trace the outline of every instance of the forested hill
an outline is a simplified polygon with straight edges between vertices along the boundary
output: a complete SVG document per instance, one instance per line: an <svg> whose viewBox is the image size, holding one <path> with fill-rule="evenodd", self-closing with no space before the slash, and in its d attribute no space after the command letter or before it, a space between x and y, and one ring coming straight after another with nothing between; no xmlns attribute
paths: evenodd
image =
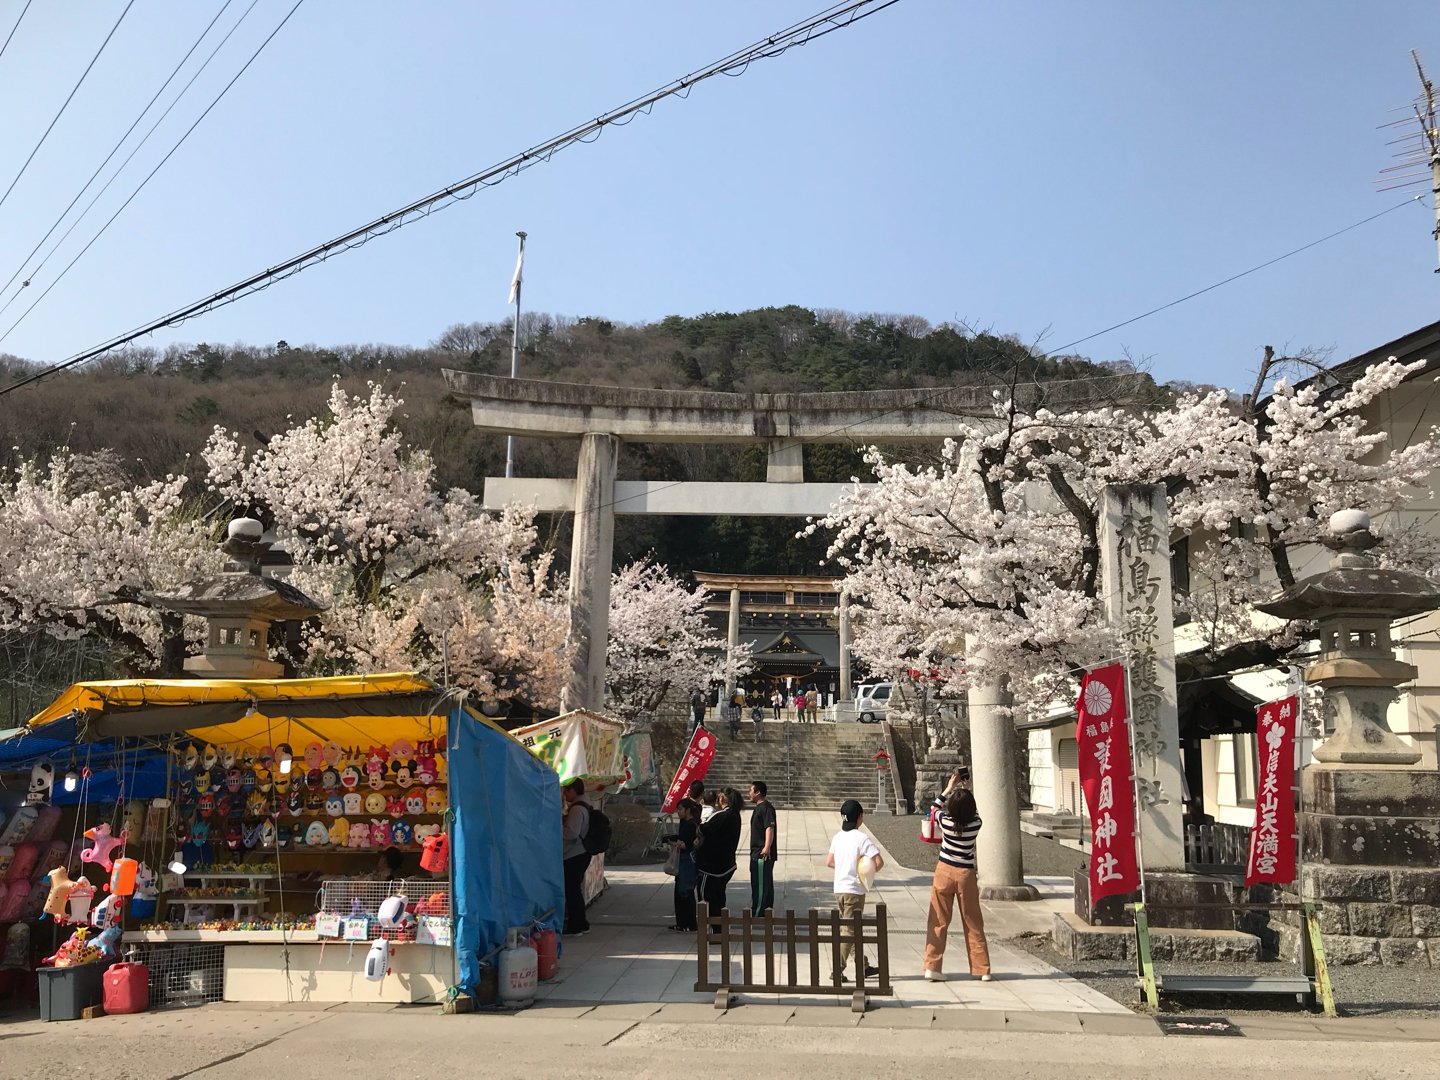
<svg viewBox="0 0 1440 1080"><path fill-rule="evenodd" d="M198 453L215 425L261 439L322 410L333 378L352 389L378 380L407 402L401 425L409 442L434 455L439 484L479 490L483 477L503 472L504 439L474 432L467 402L447 393L440 372L445 367L498 374L509 373L511 324L453 325L426 347L374 345L318 346L213 344L130 349L0 397L0 465L47 456L59 445L93 457L97 476L132 480L201 470L187 458ZM861 316L789 306L625 325L594 317L521 316L521 375L556 381L746 392L878 389L980 382L1093 380L1109 394L1151 397L1160 389L1123 361L1099 365L1078 357L1047 358L1012 337L933 325L916 316ZM791 522L713 518L622 519L617 530L617 559L650 551L678 568L738 572L816 572L817 545L794 540ZM625 447L621 477L656 479L763 480L764 449L656 445ZM522 440L518 455L522 475L573 476L575 443ZM842 445L807 449L807 479L844 481L861 471L857 450ZM0 387L35 368L24 359L0 355ZM550 541L565 544L569 521L554 521Z"/></svg>

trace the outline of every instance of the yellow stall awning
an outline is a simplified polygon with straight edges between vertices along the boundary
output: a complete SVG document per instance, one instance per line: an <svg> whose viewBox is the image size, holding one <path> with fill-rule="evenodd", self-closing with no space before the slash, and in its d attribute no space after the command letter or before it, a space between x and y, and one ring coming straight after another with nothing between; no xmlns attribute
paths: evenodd
<svg viewBox="0 0 1440 1080"><path fill-rule="evenodd" d="M347 746L444 737L446 715L458 702L427 677L403 672L316 678L261 680L140 679L76 683L28 722L32 730L62 721L73 721L84 739L183 733L207 743L262 746L332 740Z"/></svg>

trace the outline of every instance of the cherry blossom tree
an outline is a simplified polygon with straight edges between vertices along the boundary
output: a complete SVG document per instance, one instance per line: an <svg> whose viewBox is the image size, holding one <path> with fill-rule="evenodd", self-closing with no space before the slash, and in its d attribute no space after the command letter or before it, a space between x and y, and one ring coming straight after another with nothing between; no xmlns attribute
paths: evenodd
<svg viewBox="0 0 1440 1080"><path fill-rule="evenodd" d="M330 607L324 617L304 627L300 665L310 672L412 669L448 679L489 700L521 695L539 706L556 705L567 664L565 606L551 579L549 555L532 556L537 540L533 511L513 506L495 514L481 509L473 495L460 489L437 491L431 456L407 446L391 422L402 401L373 383L367 395L350 396L337 384L331 391L326 416L310 418L251 451L236 435L218 427L204 449L209 488L238 508L270 520L295 561L292 582Z"/></svg>
<svg viewBox="0 0 1440 1080"><path fill-rule="evenodd" d="M185 496L186 477L174 475L145 485L127 485L114 469L96 468L96 462L62 448L47 463L25 462L0 479L0 632L36 632L65 641L92 634L107 642L117 663L127 674L150 674L165 668L177 674L187 628L193 641L200 631L200 622L158 613L136 603L147 593L164 591L195 575L220 569L223 559L208 527Z"/></svg>
<svg viewBox="0 0 1440 1080"><path fill-rule="evenodd" d="M1252 604L1294 580L1293 553L1316 542L1330 512L1352 505L1383 514L1414 497L1440 463L1440 444L1434 431L1386 453L1386 435L1368 427L1362 410L1418 368L1391 360L1374 366L1338 393L1278 383L1267 402L1241 409L1222 392L1185 394L1168 404L1054 413L1044 406L1044 387L996 396L990 422L962 420L935 464L910 465L889 461L873 448L866 457L879 483L850 492L831 514L809 527L831 533L830 558L845 575L840 588L857 610L853 649L876 671L939 668L947 693L961 693L978 680L1006 676L1020 704L1040 706L1073 692L1073 669L1121 653L1118 631L1104 622L1100 595L1099 494L1106 484L1162 483L1167 487L1172 528L1189 540L1190 588L1176 599L1177 612L1190 616L1193 650L1180 657L1181 678L1218 674L1280 659L1296 646L1298 629L1257 613ZM1428 567L1436 555L1433 541L1419 530L1393 532L1382 551L1391 564ZM966 657L967 641L985 646Z"/></svg>
<svg viewBox="0 0 1440 1080"><path fill-rule="evenodd" d="M624 566L612 576L606 670L608 708L631 726L652 715L672 689L688 694L693 688L708 689L711 683L739 677L751 668L751 644L744 643L727 656L727 642L706 620L704 586L689 588L664 566L645 559Z"/></svg>

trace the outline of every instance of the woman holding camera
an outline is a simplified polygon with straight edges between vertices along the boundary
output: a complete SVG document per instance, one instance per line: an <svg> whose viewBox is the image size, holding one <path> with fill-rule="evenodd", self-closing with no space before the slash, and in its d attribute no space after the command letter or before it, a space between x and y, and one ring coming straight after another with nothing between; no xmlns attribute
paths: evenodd
<svg viewBox="0 0 1440 1080"><path fill-rule="evenodd" d="M984 981L991 981L990 964L976 874L975 844L982 822L977 811L975 800L961 771L957 769L951 776L946 788L934 803L942 839L940 855L933 875L924 958L924 978L930 981L945 981L942 966L949 928L957 900L967 946L970 975Z"/></svg>

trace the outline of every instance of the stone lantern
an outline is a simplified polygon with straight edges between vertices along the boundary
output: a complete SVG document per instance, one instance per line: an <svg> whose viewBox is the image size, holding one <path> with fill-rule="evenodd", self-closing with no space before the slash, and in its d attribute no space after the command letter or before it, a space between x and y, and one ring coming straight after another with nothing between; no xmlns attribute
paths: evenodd
<svg viewBox="0 0 1440 1080"><path fill-rule="evenodd" d="M184 670L194 676L208 678L249 679L274 678L283 675L283 665L268 658L268 633L272 622L312 618L326 608L283 579L261 575L261 562L273 543L265 539L261 521L241 517L230 522L222 549L231 557L222 573L191 580L169 595L149 594L144 599L149 606L180 614L198 616L207 620L207 636L202 654L185 659Z"/></svg>
<svg viewBox="0 0 1440 1080"><path fill-rule="evenodd" d="M1321 653L1305 673L1305 682L1322 687L1325 740L1313 753L1316 760L1329 765L1415 765L1421 758L1420 751L1401 740L1388 726L1385 713L1397 696L1396 686L1415 680L1418 669L1395 658L1389 629L1395 620L1440 608L1440 590L1423 575L1407 570L1383 568L1369 551L1380 542L1371 532L1369 515L1359 510L1341 510L1330 517L1328 545L1335 553L1326 572L1301 580L1267 603L1257 605L1261 611L1282 618L1316 622Z"/></svg>

